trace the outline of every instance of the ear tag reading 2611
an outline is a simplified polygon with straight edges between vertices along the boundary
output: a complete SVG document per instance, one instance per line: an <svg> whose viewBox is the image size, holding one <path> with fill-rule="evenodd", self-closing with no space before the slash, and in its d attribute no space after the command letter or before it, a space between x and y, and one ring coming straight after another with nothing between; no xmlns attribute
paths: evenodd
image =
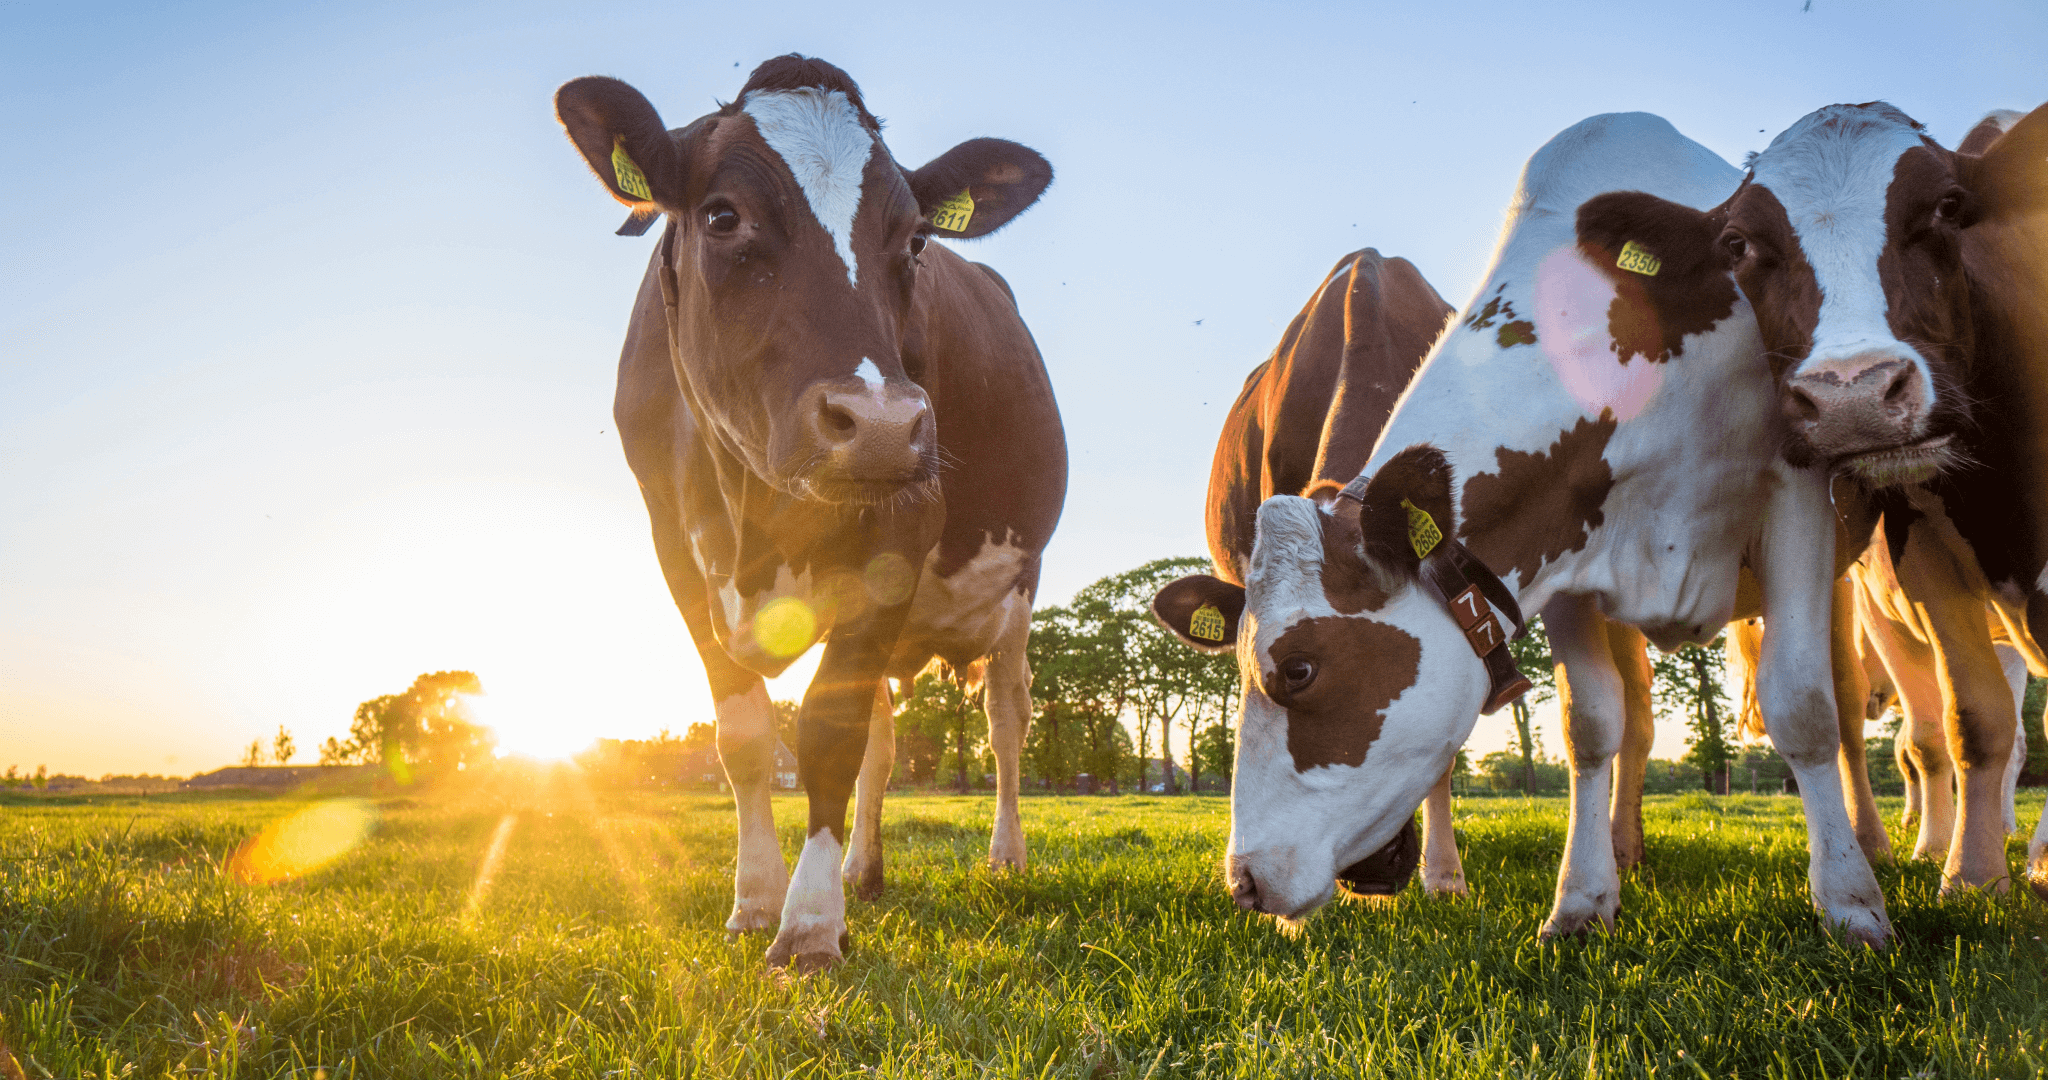
<svg viewBox="0 0 2048 1080"><path fill-rule="evenodd" d="M651 201L651 189L644 174L623 148L623 137L615 138L611 162L619 189L644 201Z"/></svg>
<svg viewBox="0 0 2048 1080"><path fill-rule="evenodd" d="M939 204L930 213L930 222L934 228L950 232L965 232L974 212L975 203L969 190L965 190Z"/></svg>
<svg viewBox="0 0 2048 1080"><path fill-rule="evenodd" d="M1661 260L1631 239L1625 243L1616 264L1618 268L1647 276L1656 276L1661 268Z"/></svg>
<svg viewBox="0 0 2048 1080"><path fill-rule="evenodd" d="M1189 629L1190 636L1208 641L1219 642L1224 641L1226 634L1226 623L1220 611L1214 604L1204 604L1196 609L1190 618Z"/></svg>
<svg viewBox="0 0 2048 1080"><path fill-rule="evenodd" d="M1443 537L1441 532L1429 514L1405 498L1401 504L1406 509L1408 538L1418 558L1425 558L1440 543Z"/></svg>

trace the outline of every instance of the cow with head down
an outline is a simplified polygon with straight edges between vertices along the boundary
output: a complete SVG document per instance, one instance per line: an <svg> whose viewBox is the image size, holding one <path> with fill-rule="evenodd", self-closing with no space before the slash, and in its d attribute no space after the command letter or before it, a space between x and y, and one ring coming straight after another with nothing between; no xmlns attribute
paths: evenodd
<svg viewBox="0 0 2048 1080"><path fill-rule="evenodd" d="M1032 149L998 139L971 139L915 170L895 161L852 79L833 65L791 54L760 64L732 103L671 131L640 92L612 78L575 79L557 92L557 117L608 193L634 210L624 232L637 234L662 215L668 221L640 289L619 370L615 420L650 514L658 560L712 685L720 756L734 788L740 831L731 931L776 930L768 961L814 968L840 960L846 925L842 882L870 898L883 887L879 813L894 751L887 678L910 679L935 656L959 667L987 657L987 708L999 779L991 863L1022 868L1026 857L1017 807L1019 755L1030 716L1025 648L1041 555L1062 510L1067 467L1061 421L1041 358L1002 278L931 240L986 236L1032 205L1052 179L1050 165ZM764 682L822 640L825 652L799 712L796 754L809 805L806 839L792 877L779 849L767 790L777 739ZM845 815L857 781L859 796L850 837Z"/></svg>
<svg viewBox="0 0 2048 1080"><path fill-rule="evenodd" d="M1582 121L1539 150L1524 172L1494 264L1466 314L1431 351L1360 474L1329 504L1281 494L1263 502L1243 587L1195 576L1161 590L1159 612L1235 612L1231 628L1246 678L1226 872L1244 908L1297 919L1328 900L1333 874L1390 843L1450 763L1482 709L1498 708L1518 690L1504 644L1525 609L1542 610L1560 668L1572 775L1571 829L1546 936L1612 923L1620 895L1607 802L1629 694L1608 631L1614 621L1636 626L1661 644L1710 639L1737 611L1738 578L1747 566L1769 621L1760 661L1759 690L1771 735L1798 777L1808 819L1813 899L1831 925L1870 943L1890 937L1882 898L1843 808L1827 634L1835 563L1828 463L1929 441L1922 422L1900 424L1884 445L1855 416L1882 409L1891 384L1870 378L1813 406L1835 422L1796 429L1780 398L1794 378L1768 366L1757 322L1704 217L1743 182L1738 172L1655 117L1628 113ZM1702 217L1676 232L1654 210L1668 201ZM1939 387L1926 391L1921 414L1938 419ZM1804 445L1796 465L1780 451L1791 439Z"/></svg>

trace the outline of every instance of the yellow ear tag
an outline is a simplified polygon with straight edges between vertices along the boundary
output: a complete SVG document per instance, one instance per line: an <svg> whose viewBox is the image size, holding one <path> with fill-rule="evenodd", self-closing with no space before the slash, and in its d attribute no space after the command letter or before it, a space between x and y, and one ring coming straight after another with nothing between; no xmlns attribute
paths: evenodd
<svg viewBox="0 0 2048 1080"><path fill-rule="evenodd" d="M1408 525L1408 540L1419 559L1425 557L1442 541L1442 534L1431 516L1408 500L1404 499L1401 504L1406 509Z"/></svg>
<svg viewBox="0 0 2048 1080"><path fill-rule="evenodd" d="M623 137L615 138L611 161L618 188L645 201L651 200L651 189L643 172L626 152L623 146Z"/></svg>
<svg viewBox="0 0 2048 1080"><path fill-rule="evenodd" d="M951 232L964 232L976 208L970 191L964 190L940 204L930 212L930 222L934 228Z"/></svg>
<svg viewBox="0 0 2048 1080"><path fill-rule="evenodd" d="M1212 604L1204 604L1196 609L1190 618L1189 629L1190 636L1207 641L1222 642L1226 635L1226 624L1220 610Z"/></svg>
<svg viewBox="0 0 2048 1080"><path fill-rule="evenodd" d="M1661 260L1631 239L1625 243L1616 264L1618 268L1647 276L1655 276L1661 268Z"/></svg>

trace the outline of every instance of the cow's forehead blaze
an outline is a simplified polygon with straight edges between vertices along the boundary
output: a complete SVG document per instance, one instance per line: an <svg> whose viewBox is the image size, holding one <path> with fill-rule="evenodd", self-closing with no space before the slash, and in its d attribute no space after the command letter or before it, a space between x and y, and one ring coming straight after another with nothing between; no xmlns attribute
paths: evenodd
<svg viewBox="0 0 2048 1080"><path fill-rule="evenodd" d="M834 250L845 266L849 284L858 286L858 261L852 245L854 222L861 206L869 162L880 143L846 95L837 90L801 89L793 90L757 90L746 95L740 110L751 118L764 142L779 156L802 191L810 212L831 239Z"/></svg>
<svg viewBox="0 0 2048 1080"><path fill-rule="evenodd" d="M1360 766L1379 736L1390 705L1419 680L1421 640L1392 623L1364 617L1335 615L1307 618L1290 625L1267 649L1275 668L1265 675L1267 697L1286 712L1286 742L1297 772L1330 765ZM1306 658L1316 666L1316 678L1304 691L1290 694L1276 684L1278 668L1294 657Z"/></svg>

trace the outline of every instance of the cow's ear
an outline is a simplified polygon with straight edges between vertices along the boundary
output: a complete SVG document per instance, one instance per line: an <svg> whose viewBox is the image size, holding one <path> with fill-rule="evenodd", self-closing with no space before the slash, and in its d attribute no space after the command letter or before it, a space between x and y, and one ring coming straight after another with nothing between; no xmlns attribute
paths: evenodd
<svg viewBox="0 0 2048 1080"><path fill-rule="evenodd" d="M1051 183L1054 172L1049 162L1034 150L1007 140L977 137L955 147L908 175L910 187L935 236L976 238L994 232L1033 204Z"/></svg>
<svg viewBox="0 0 2048 1080"><path fill-rule="evenodd" d="M1183 642L1201 651L1215 653L1234 649L1246 595L1244 588L1208 575L1191 575L1169 583L1158 592L1152 603L1153 613L1160 623Z"/></svg>
<svg viewBox="0 0 2048 1080"><path fill-rule="evenodd" d="M1422 557L1449 535L1453 524L1451 505L1452 470L1445 455L1434 446L1419 443L1401 451L1385 462L1367 483L1358 513L1362 543L1367 558L1384 568L1411 575L1417 572ZM1346 506L1340 501L1337 512L1342 513Z"/></svg>
<svg viewBox="0 0 2048 1080"><path fill-rule="evenodd" d="M635 208L635 218L650 218L657 209L676 210L681 198L681 155L652 105L636 89L621 81L606 77L584 77L565 84L555 94L556 115L587 164L615 199Z"/></svg>
<svg viewBox="0 0 2048 1080"><path fill-rule="evenodd" d="M1615 284L1617 294L1608 318L1616 352L1624 364L1637 355L1653 361L1669 360L1681 352L1685 335L1704 332L1730 313L1737 294L1730 272L1734 257L1720 239L1728 219L1726 204L1706 212L1639 191L1602 193L1580 205L1576 222L1579 252Z"/></svg>
<svg viewBox="0 0 2048 1080"><path fill-rule="evenodd" d="M2019 119L1989 143L1980 156L1960 154L1956 160L1960 180L1981 203L1985 215L2024 214L2048 209L2048 104Z"/></svg>

